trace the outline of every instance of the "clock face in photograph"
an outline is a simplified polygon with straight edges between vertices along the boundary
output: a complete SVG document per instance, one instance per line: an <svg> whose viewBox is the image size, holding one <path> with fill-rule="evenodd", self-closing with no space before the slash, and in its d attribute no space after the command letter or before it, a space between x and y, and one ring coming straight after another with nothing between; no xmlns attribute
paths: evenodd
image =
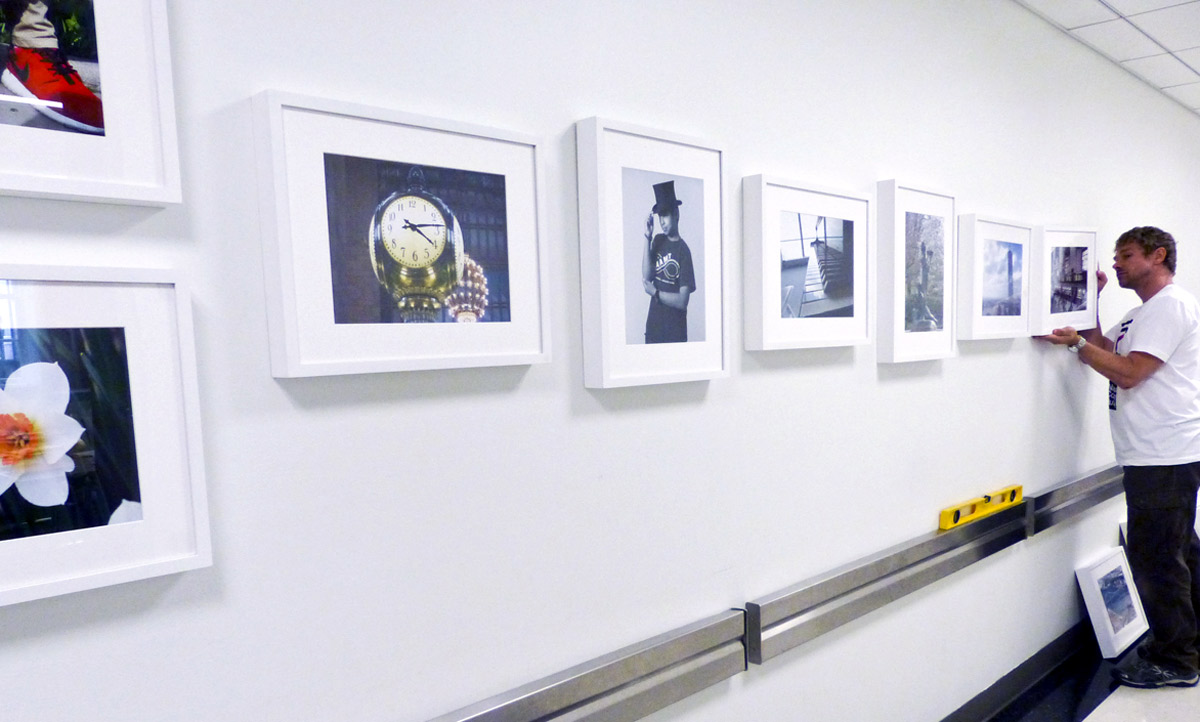
<svg viewBox="0 0 1200 722"><path fill-rule="evenodd" d="M380 220L381 236L384 246L393 259L404 266L418 269L428 267L441 256L446 244L447 236L446 220L436 206L426 198L413 195L405 195L397 198L386 207Z"/></svg>

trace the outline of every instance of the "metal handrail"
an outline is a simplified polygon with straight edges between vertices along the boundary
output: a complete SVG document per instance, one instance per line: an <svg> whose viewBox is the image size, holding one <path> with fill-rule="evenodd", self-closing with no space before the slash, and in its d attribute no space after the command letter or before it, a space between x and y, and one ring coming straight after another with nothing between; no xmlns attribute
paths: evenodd
<svg viewBox="0 0 1200 722"><path fill-rule="evenodd" d="M1025 502L985 518L947 531L930 533L747 603L747 649L750 663L759 664L845 624L1026 538Z"/></svg>
<svg viewBox="0 0 1200 722"><path fill-rule="evenodd" d="M566 722L635 720L745 670L744 617L742 610L731 610L630 646L548 677L438 717L430 722Z"/></svg>
<svg viewBox="0 0 1200 722"><path fill-rule="evenodd" d="M747 662L759 665L783 653L1081 513L1122 493L1120 466L1103 468L1024 500L1020 504L954 529L929 533L747 603L745 610L730 610L617 651L439 717L432 722L631 722L747 670Z"/></svg>
<svg viewBox="0 0 1200 722"><path fill-rule="evenodd" d="M1110 466L1092 472L1080 478L1060 485L1030 499L1027 534L1032 536L1073 517L1105 501L1123 493L1123 472L1121 466Z"/></svg>

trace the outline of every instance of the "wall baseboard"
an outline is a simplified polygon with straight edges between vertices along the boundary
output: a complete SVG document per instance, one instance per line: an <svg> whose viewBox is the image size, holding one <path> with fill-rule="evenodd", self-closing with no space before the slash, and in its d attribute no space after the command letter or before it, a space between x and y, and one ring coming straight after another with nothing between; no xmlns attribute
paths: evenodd
<svg viewBox="0 0 1200 722"><path fill-rule="evenodd" d="M1052 672L1072 656L1090 643L1094 644L1090 623L1085 619L1059 636L992 685L945 718L941 722L985 722L993 717Z"/></svg>

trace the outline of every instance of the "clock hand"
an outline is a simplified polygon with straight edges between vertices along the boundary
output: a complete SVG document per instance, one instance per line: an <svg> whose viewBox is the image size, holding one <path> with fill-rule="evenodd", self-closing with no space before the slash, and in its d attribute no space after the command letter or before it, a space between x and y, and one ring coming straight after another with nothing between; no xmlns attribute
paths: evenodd
<svg viewBox="0 0 1200 722"><path fill-rule="evenodd" d="M419 234L428 241L431 245L436 246L436 243L424 233L418 225L411 223L406 218L403 228L413 230ZM427 225L436 225L434 224L424 224Z"/></svg>

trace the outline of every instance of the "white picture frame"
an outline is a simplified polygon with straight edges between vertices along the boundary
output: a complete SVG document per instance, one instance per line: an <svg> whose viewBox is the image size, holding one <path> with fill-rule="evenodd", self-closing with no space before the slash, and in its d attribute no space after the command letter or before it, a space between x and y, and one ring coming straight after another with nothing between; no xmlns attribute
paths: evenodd
<svg viewBox="0 0 1200 722"><path fill-rule="evenodd" d="M758 351L866 344L869 340L869 291L868 286L870 201L866 196L826 189L774 177L755 175L742 180L743 205L745 349Z"/></svg>
<svg viewBox="0 0 1200 722"><path fill-rule="evenodd" d="M877 360L881 363L913 362L951 357L955 353L954 309L956 271L955 198L949 194L915 188L891 179L877 183L877 245L879 297ZM925 261L920 259L924 247Z"/></svg>
<svg viewBox="0 0 1200 722"><path fill-rule="evenodd" d="M1095 560L1076 569L1076 575L1102 655L1105 659L1117 657L1150 628L1124 550L1119 546L1106 552Z"/></svg>
<svg viewBox="0 0 1200 722"><path fill-rule="evenodd" d="M592 117L576 124L579 195L580 252L585 385L593 389L713 379L729 375L724 296L723 185L723 151L705 140ZM665 237L653 216L658 203L654 186L663 184L677 189L679 236L685 241L697 287L690 290L686 310L686 342L647 342L647 331L657 298L648 292L641 266L648 244L644 239L647 221L651 223L653 243Z"/></svg>
<svg viewBox="0 0 1200 722"><path fill-rule="evenodd" d="M958 217L958 314L956 322L958 340L973 340L1022 337L1029 335L1029 322L1031 306L1029 269L1032 252L1033 229L1031 225L975 214L963 214Z"/></svg>
<svg viewBox="0 0 1200 722"><path fill-rule="evenodd" d="M1098 232L1092 228L1064 226L1036 226L1034 236L1034 264L1031 275L1031 298L1033 302L1030 333L1035 336L1049 334L1053 329L1070 326L1078 330L1096 328L1098 287L1095 271L1097 260L1096 252Z"/></svg>
<svg viewBox="0 0 1200 722"><path fill-rule="evenodd" d="M544 233L544 197L541 143L530 135L391 110L270 90L255 97L264 261L272 374L278 378L545 363L550 359L548 262ZM468 258L474 253L490 279L479 323L458 323L446 285L430 295L441 323L412 323L398 311L411 297L378 279L390 277L381 265L393 251L375 250L370 241L374 222L387 200L421 182L456 207L454 229ZM457 270L453 294L467 286L470 270ZM504 264L491 262L499 254Z"/></svg>
<svg viewBox="0 0 1200 722"><path fill-rule="evenodd" d="M0 193L18 196L155 206L164 206L181 202L181 186L171 61L165 0L103 0L94 3L105 127L103 136L0 124Z"/></svg>
<svg viewBox="0 0 1200 722"><path fill-rule="evenodd" d="M80 396L91 399L88 413L80 415L83 436L69 454L81 453L68 476L70 487L65 503L84 510L95 498L84 493L86 482L137 490L137 499L126 496L105 522L74 519L68 527L37 528L29 518L0 513L0 564L6 571L0 582L0 606L210 566L212 562L208 518L190 297L186 286L172 272L146 269L86 268L0 265L0 368L5 368L5 393L10 393L11 366L33 360L54 362L62 376L84 367L90 380L104 379L103 395L72 377L69 414ZM69 334L85 334L94 340L117 334L106 355L90 344L82 355L58 353ZM0 482L0 491L29 499L19 477L11 486ZM55 517L60 507L39 505L38 517ZM14 396L6 396L6 412L14 413ZM86 467L89 449L94 468ZM87 363L70 358L85 355ZM131 426L131 437L120 431ZM5 508L14 508L12 495Z"/></svg>

